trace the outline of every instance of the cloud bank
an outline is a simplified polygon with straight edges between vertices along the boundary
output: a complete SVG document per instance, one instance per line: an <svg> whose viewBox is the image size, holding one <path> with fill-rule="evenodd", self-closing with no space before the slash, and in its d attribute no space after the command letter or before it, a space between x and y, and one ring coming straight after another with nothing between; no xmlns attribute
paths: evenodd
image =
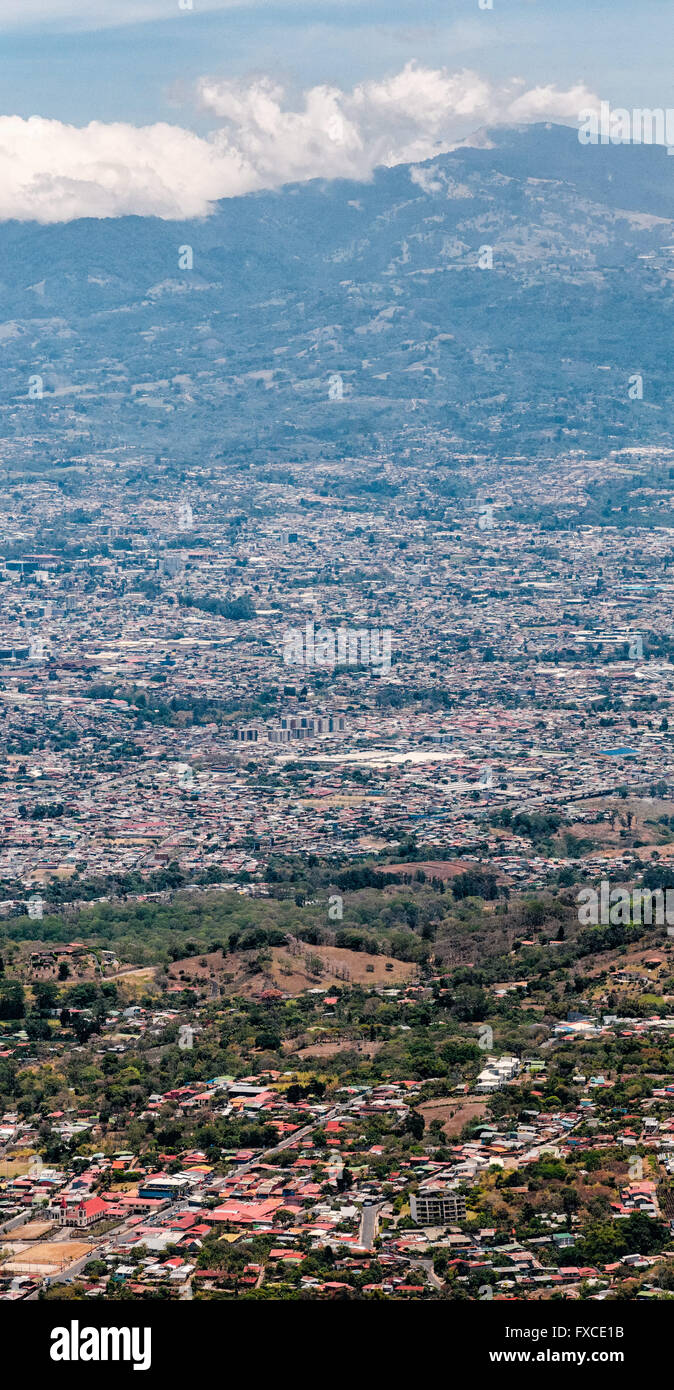
<svg viewBox="0 0 674 1390"><path fill-rule="evenodd" d="M16 219L52 223L83 217L115 217L129 214L154 215L169 219L192 218L206 215L215 200L259 186L234 149L167 123L138 128L128 124L92 122L83 129L41 118L0 117L0 220Z"/></svg>
<svg viewBox="0 0 674 1390"><path fill-rule="evenodd" d="M135 213L179 220L207 216L216 200L317 177L367 179L376 166L419 162L452 148L457 141L479 126L550 120L575 123L581 109L598 105L598 99L581 83L564 92L551 85L528 88L519 78L498 87L470 70L456 73L409 64L388 79L364 82L348 92L333 86L315 86L291 105L282 87L267 78L247 83L201 79L196 89L199 104L218 124L207 138L167 122L139 128L128 124L92 122L82 129L42 118L0 117L0 221L12 218L50 223L82 217L112 217Z"/></svg>

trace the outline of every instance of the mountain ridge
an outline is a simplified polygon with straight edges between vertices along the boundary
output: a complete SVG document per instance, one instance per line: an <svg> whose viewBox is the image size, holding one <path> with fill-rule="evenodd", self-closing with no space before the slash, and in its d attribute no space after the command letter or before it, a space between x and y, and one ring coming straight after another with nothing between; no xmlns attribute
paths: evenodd
<svg viewBox="0 0 674 1390"><path fill-rule="evenodd" d="M51 463L63 461L54 436L70 429L74 458L108 446L183 457L186 444L205 461L223 446L263 462L270 450L290 459L294 449L372 454L409 446L446 450L493 448L540 456L551 446L590 449L667 440L672 424L667 356L672 307L671 243L674 239L674 171L662 147L580 145L574 129L545 124L485 131L479 145L466 143L421 164L377 169L368 183L318 180L223 201L208 219L183 223L134 216L39 226L17 222L0 224L0 340L4 357L0 409L19 442L6 456L9 466L29 466L37 444ZM43 399L28 398L28 378L42 377ZM629 380L643 376L643 401L629 397ZM337 374L343 382L342 399L330 398L328 382ZM480 247L492 247L493 269L480 268ZM193 269L180 269L181 247L193 255ZM170 436L180 419L180 447Z"/></svg>

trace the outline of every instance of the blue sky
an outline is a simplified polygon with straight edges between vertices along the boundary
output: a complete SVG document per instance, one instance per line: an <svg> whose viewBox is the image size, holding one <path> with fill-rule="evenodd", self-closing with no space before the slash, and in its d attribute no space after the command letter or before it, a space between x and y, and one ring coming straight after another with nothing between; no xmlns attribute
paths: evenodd
<svg viewBox="0 0 674 1390"><path fill-rule="evenodd" d="M203 75L226 78L272 73L290 89L329 81L344 86L399 70L410 59L455 70L465 66L496 79L522 76L528 84L554 82L563 88L581 79L616 105L672 105L671 55L674 37L674 5L668 0L495 0L493 11L480 11L477 0L249 0L193 0L193 11L180 11L177 0L2 0L0 7L0 113L45 116L80 125L94 119L143 123L166 119L203 130L203 117L193 108L188 95L195 80ZM132 23L122 22L131 15L149 17Z"/></svg>

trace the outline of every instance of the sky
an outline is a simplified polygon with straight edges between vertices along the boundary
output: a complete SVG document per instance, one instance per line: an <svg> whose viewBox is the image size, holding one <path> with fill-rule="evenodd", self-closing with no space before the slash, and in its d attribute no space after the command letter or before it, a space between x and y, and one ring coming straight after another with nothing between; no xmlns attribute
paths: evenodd
<svg viewBox="0 0 674 1390"><path fill-rule="evenodd" d="M674 6L667 0L490 0L421 0L0 0L0 216L48 221L138 212L170 217L205 216L215 199L322 174L367 177L376 164L425 159L482 126L541 119L576 123L579 111L603 98L623 107L673 105L671 69Z"/></svg>

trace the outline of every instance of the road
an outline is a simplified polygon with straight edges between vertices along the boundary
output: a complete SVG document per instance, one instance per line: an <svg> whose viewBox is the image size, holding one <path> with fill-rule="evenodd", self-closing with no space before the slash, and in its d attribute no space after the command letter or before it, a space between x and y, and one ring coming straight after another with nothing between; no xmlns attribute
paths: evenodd
<svg viewBox="0 0 674 1390"><path fill-rule="evenodd" d="M310 1122L302 1128L294 1132L272 1148L265 1151L246 1163L236 1170L238 1174L243 1174L256 1167L270 1157L294 1145L318 1128L324 1127L327 1122L339 1113L341 1107L336 1107L318 1119Z"/></svg>
<svg viewBox="0 0 674 1390"><path fill-rule="evenodd" d="M417 1267L421 1269L426 1273L429 1282L431 1286L438 1290L442 1289L444 1286L443 1282L435 1273L432 1260L428 1259L416 1259L409 1262L411 1267Z"/></svg>
<svg viewBox="0 0 674 1390"><path fill-rule="evenodd" d="M369 1250L373 1249L377 1230L380 1204L374 1204L363 1206L361 1220L359 1241L360 1245Z"/></svg>

